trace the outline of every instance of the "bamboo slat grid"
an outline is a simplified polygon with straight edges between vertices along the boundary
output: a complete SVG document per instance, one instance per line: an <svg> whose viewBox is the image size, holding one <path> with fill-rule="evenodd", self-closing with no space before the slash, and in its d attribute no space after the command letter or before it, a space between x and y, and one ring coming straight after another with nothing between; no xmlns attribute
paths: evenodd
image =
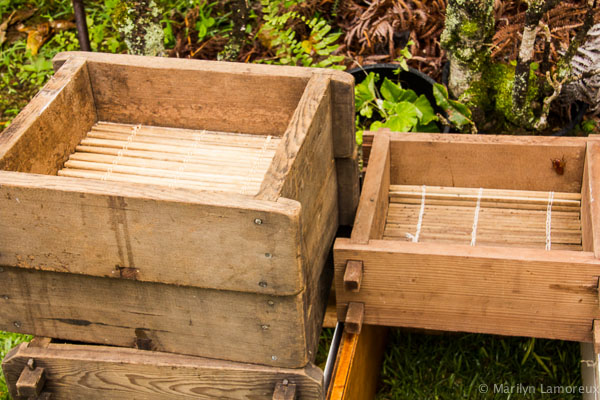
<svg viewBox="0 0 600 400"><path fill-rule="evenodd" d="M58 174L64 176L124 182L153 184L172 187L195 188L206 190L230 192L251 195L257 194L281 138L269 136L253 135L123 124L98 122L80 143Z"/></svg>
<svg viewBox="0 0 600 400"><path fill-rule="evenodd" d="M384 239L480 245L488 245L569 250L581 250L581 232L580 211L581 195L577 193L568 193L445 187L425 186L391 185L389 196L390 201L384 233Z"/></svg>

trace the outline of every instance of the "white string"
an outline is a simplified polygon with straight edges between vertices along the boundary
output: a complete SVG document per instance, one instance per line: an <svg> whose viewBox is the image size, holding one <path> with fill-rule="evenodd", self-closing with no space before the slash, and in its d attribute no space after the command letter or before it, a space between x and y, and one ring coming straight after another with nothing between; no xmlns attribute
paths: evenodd
<svg viewBox="0 0 600 400"><path fill-rule="evenodd" d="M474 219L472 228L471 241L470 245L475 247L476 239L478 222L480 210L481 199L483 191L483 188L479 188L476 206L474 215Z"/></svg>
<svg viewBox="0 0 600 400"><path fill-rule="evenodd" d="M194 144L192 148L187 152L182 162L169 185L170 188L174 188L179 180L181 175L185 169L187 164L196 153L197 148L200 140L204 134L205 134L206 130L204 130L199 133L200 134L194 133L193 137L194 139Z"/></svg>
<svg viewBox="0 0 600 400"><path fill-rule="evenodd" d="M132 132L127 139L127 142L123 146L118 152L117 155L113 161L111 166L107 169L106 173L102 176L101 180L106 181L110 176L113 172L114 166L117 166L124 154L127 150L129 146L134 140L137 134L141 127L141 123L132 128Z"/></svg>
<svg viewBox="0 0 600 400"><path fill-rule="evenodd" d="M554 196L554 192L553 191L549 192L546 219L546 238L545 249L547 250L551 250L551 213Z"/></svg>
<svg viewBox="0 0 600 400"><path fill-rule="evenodd" d="M406 234L407 238L412 239L412 242L418 242L422 226L422 222L425 208L426 186L424 184L422 187L421 205L419 214L418 219L415 235L412 235L409 233Z"/></svg>
<svg viewBox="0 0 600 400"><path fill-rule="evenodd" d="M271 135L266 137L260 152L248 174L241 189L240 194L248 194L247 192L248 188L251 183L251 179L254 174L259 167L262 160L270 142L272 137Z"/></svg>

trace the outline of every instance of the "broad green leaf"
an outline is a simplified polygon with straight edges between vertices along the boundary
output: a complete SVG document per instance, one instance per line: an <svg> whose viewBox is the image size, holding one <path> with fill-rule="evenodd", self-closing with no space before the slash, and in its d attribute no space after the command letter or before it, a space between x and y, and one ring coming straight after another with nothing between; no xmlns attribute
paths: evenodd
<svg viewBox="0 0 600 400"><path fill-rule="evenodd" d="M366 104L372 101L376 98L375 89L375 83L378 77L374 73L370 72L367 76L361 83L355 86L355 102L357 111L362 110Z"/></svg>
<svg viewBox="0 0 600 400"><path fill-rule="evenodd" d="M442 84L435 83L433 90L437 105L443 109L447 113L449 121L459 128L461 128L467 125L472 125L471 114L470 110L462 103L449 99L447 90Z"/></svg>
<svg viewBox="0 0 600 400"><path fill-rule="evenodd" d="M409 89L404 89L398 84L393 83L392 81L385 77L380 88L381 94L385 100L398 103L404 101L413 102L418 98L415 92Z"/></svg>
<svg viewBox="0 0 600 400"><path fill-rule="evenodd" d="M421 95L414 103L415 107L419 110L421 114L419 118L420 119L419 123L422 125L426 125L433 121L437 121L438 119L433 108L425 95Z"/></svg>
<svg viewBox="0 0 600 400"><path fill-rule="evenodd" d="M383 127L387 127L394 131L407 132L413 129L418 122L418 110L414 105L408 102L401 102L396 104L395 109L396 114L392 116L380 125L376 123L371 124L371 129L373 129L375 124L376 128Z"/></svg>

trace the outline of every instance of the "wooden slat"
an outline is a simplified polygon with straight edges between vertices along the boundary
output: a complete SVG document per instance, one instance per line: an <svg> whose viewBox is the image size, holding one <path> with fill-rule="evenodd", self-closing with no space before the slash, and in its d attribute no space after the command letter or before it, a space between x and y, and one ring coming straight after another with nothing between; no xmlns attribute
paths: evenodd
<svg viewBox="0 0 600 400"><path fill-rule="evenodd" d="M596 258L600 258L600 206L598 199L600 196L600 143L593 141L588 141L587 146L585 165L585 169L583 175L582 200L581 210L582 230L582 242L584 250L591 251L595 254Z"/></svg>
<svg viewBox="0 0 600 400"><path fill-rule="evenodd" d="M600 317L597 290L600 263L590 252L554 251L476 246L372 240L368 245L353 244L347 239L338 238L335 245L335 274L338 317L343 319L348 302L363 302L365 306L364 323L392 326L401 326L440 330L475 332L580 341L592 341L591 322ZM343 274L347 260L363 260L364 273L360 293L343 291Z"/></svg>
<svg viewBox="0 0 600 400"><path fill-rule="evenodd" d="M0 171L0 265L49 270L119 278L121 268L136 268L135 280L160 282L219 289L282 295L298 294L305 287L304 272L300 257L300 203L282 198L277 202L267 202L240 195L215 193L184 189L40 175L30 175Z"/></svg>
<svg viewBox="0 0 600 400"><path fill-rule="evenodd" d="M133 399L164 400L187 398L211 398L271 400L276 383L287 379L290 384L296 384L297 400L322 399L324 395L322 386L323 372L312 364L296 369L284 369L173 354L103 346L60 344L53 344L47 349L32 348L26 344L21 344L3 360L3 368L11 395L16 399L15 382L28 359L33 358L46 369L47 381L45 387L54 400L89 399L104 399L127 400Z"/></svg>
<svg viewBox="0 0 600 400"><path fill-rule="evenodd" d="M389 199L388 197L390 181L390 144L389 137L385 131L381 131L375 138L373 146L374 153L378 154L377 158L372 158L367 171L363 187L351 237L352 243L366 243L371 239L380 239L383 234Z"/></svg>
<svg viewBox="0 0 600 400"><path fill-rule="evenodd" d="M327 400L365 400L374 398L386 344L388 328L364 325L360 335L351 334L344 331L337 356L333 374L333 378L328 391Z"/></svg>
<svg viewBox="0 0 600 400"><path fill-rule="evenodd" d="M307 328L304 321L304 292L294 296L274 296L135 281L128 279L112 279L59 272L53 272L3 266L0 275L0 330L24 333L61 339L126 347L138 346L152 350L292 368L301 368L314 358L316 348L308 348Z"/></svg>
<svg viewBox="0 0 600 400"><path fill-rule="evenodd" d="M116 122L130 123L143 115L145 120L134 121L146 125L167 126L183 128L231 131L242 133L258 133L282 136L308 81L312 75L328 76L332 82L332 116L336 123L332 129L336 158L350 158L354 151L354 79L350 74L330 69L261 65L154 57L146 57L85 52L64 52L56 55L53 61L55 71L59 69L68 58L82 58L88 61L99 119Z"/></svg>
<svg viewBox="0 0 600 400"><path fill-rule="evenodd" d="M391 184L486 188L543 191L569 192L580 193L581 187L586 141L579 138L518 136L470 135L403 133L391 133ZM564 174L560 175L552 167L552 159L564 158L566 163Z"/></svg>
<svg viewBox="0 0 600 400"><path fill-rule="evenodd" d="M338 186L338 201L340 212L340 225L350 226L353 224L359 201L360 192L359 181L359 174L358 153L357 149L351 158L336 158L336 166Z"/></svg>
<svg viewBox="0 0 600 400"><path fill-rule="evenodd" d="M51 79L0 135L0 170L5 170L45 174L55 174L96 120L96 114L87 66L85 59L73 59L65 63L64 68Z"/></svg>

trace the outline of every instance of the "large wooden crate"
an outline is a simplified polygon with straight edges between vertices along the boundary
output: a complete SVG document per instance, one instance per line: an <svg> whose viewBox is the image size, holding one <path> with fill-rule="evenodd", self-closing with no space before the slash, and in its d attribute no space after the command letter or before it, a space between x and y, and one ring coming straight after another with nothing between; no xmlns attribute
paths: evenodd
<svg viewBox="0 0 600 400"><path fill-rule="evenodd" d="M391 133L380 131L375 136L351 239L337 239L334 248L336 293L338 317L352 331L360 331L360 323L380 325L525 336L591 342L593 320L599 319L598 280L600 272L600 210L597 198L600 191L600 143L594 138L520 137Z"/></svg>
<svg viewBox="0 0 600 400"><path fill-rule="evenodd" d="M58 338L286 367L304 367L314 356L325 304L326 280L323 267L338 224L352 215L358 187L353 132L353 84L351 76L337 71L86 53L64 53L54 60L57 73L0 137L0 329Z"/></svg>

